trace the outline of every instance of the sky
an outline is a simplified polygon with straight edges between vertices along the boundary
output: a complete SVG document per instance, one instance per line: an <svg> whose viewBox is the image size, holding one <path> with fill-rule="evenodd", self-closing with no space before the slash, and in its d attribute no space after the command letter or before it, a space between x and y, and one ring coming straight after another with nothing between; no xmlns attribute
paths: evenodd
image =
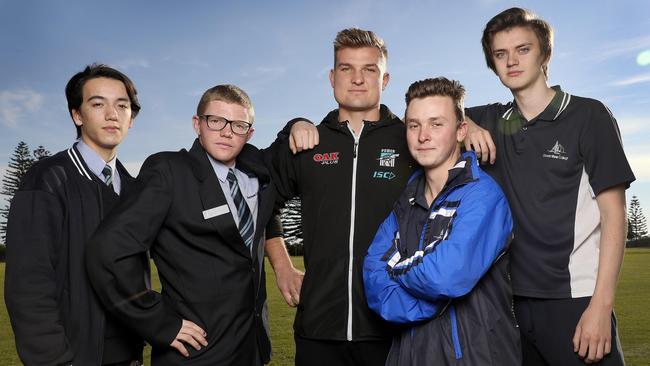
<svg viewBox="0 0 650 366"><path fill-rule="evenodd" d="M41 144L54 153L72 145L76 133L69 115L63 89L71 76L93 62L105 63L124 71L137 85L142 109L119 151L119 158L134 175L149 154L190 147L195 137L190 121L202 92L216 84L230 83L240 86L250 94L256 110L255 133L251 143L266 148L287 120L301 115L317 122L336 106L327 76L333 61L332 41L339 30L353 26L372 30L384 39L389 50L388 70L392 79L381 100L398 115L404 115L404 93L412 82L429 77L444 76L458 80L467 88L466 106L510 101L513 97L486 66L479 41L485 24L493 16L512 6L529 8L551 23L556 32L549 84L558 85L571 94L598 99L608 106L618 121L626 154L637 179L626 192L628 200L636 194L646 215L650 218L650 15L650 2L645 0L619 1L505 1L495 0L443 1L338 0L320 1L148 1L144 0L82 1L0 0L0 174L4 175L9 157L19 141L25 141L32 149Z"/></svg>

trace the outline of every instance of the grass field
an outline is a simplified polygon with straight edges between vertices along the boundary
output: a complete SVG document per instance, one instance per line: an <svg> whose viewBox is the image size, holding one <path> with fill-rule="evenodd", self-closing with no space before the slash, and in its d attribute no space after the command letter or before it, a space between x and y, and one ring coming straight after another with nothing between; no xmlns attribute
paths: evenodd
<svg viewBox="0 0 650 366"><path fill-rule="evenodd" d="M648 310L650 298L650 249L627 249L617 292L616 310L619 322L618 327L627 365L632 366L650 365L650 314ZM294 346L292 332L292 324L295 310L285 304L276 288L274 275L267 264L267 284L269 297L270 324L272 333L273 351L273 366L293 365ZM21 365L15 352L13 336L4 303L0 307L0 366ZM4 284L4 264L0 264L0 283ZM297 268L303 268L302 258L293 258ZM0 286L0 294L4 300L4 286ZM159 282L154 278L154 284Z"/></svg>

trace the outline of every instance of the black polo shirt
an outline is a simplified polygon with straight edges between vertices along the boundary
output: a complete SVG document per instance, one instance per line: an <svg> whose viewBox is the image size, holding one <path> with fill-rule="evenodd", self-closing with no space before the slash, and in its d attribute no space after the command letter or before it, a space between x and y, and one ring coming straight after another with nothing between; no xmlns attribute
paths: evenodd
<svg viewBox="0 0 650 366"><path fill-rule="evenodd" d="M635 178L625 156L617 123L607 108L597 100L574 96L564 92L557 85L555 97L540 115L528 122L520 113L514 101L504 105L499 103L467 109L468 116L491 133L497 149L497 160L494 166L484 166L485 170L500 184L510 203L515 223L511 257L512 284L514 295L542 298L569 298L591 296L595 287L598 265L601 228L599 211L595 197L605 189L622 184L628 187Z"/></svg>

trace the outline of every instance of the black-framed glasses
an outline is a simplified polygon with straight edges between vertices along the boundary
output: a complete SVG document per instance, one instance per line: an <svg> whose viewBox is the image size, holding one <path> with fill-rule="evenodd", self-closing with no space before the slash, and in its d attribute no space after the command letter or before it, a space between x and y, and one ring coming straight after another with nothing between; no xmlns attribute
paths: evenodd
<svg viewBox="0 0 650 366"><path fill-rule="evenodd" d="M240 135L246 135L250 130L252 123L244 121L236 120L229 120L225 118L220 116L210 115L201 115L198 117L205 120L207 124L208 129L215 131L220 131L224 129L226 125L230 124L231 131L235 134Z"/></svg>

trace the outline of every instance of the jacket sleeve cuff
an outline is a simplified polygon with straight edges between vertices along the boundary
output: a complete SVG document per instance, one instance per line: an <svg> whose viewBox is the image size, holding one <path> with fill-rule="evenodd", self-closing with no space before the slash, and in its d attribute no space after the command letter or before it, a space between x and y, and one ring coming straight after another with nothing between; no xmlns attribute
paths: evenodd
<svg viewBox="0 0 650 366"><path fill-rule="evenodd" d="M306 118L302 117L298 117L288 121L284 128L277 134L277 138L284 139L288 138L290 135L291 129L295 123L302 121L305 122L313 124L313 122Z"/></svg>

